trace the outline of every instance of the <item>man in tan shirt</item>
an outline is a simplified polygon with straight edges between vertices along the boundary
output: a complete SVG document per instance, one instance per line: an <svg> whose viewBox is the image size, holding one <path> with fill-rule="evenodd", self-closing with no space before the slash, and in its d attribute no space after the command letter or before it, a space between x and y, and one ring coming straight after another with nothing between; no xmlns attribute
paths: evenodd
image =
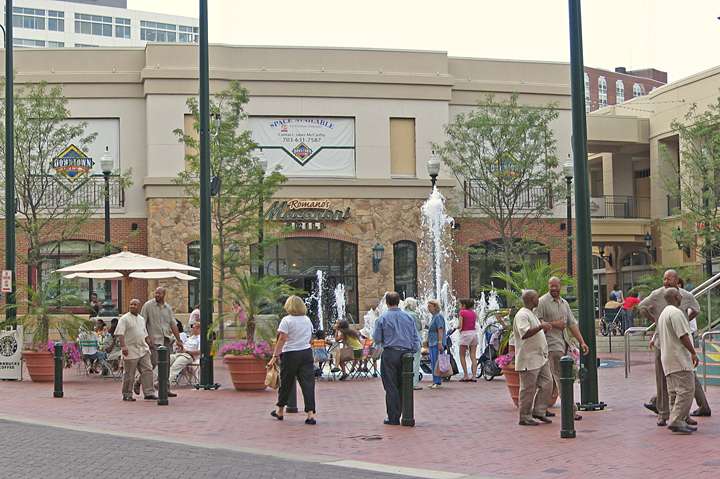
<svg viewBox="0 0 720 479"><path fill-rule="evenodd" d="M541 323L532 310L538 306L538 293L533 290L526 290L522 296L524 307L519 310L513 321L513 330L515 341L515 369L519 372L520 384L519 400L520 426L536 426L540 424L532 418L545 423L553 422L546 417L547 408L550 400L553 388L553 383L548 360L548 348L544 332L548 332L554 327L549 323Z"/></svg>
<svg viewBox="0 0 720 479"><path fill-rule="evenodd" d="M165 302L166 292L163 287L159 287L155 290L154 299L150 300L144 304L140 313L143 318L145 318L147 331L152 342L150 349L150 355L153 369L157 366L158 360L158 348L163 345L170 351L172 351L172 337L174 334L177 344L177 348L182 351L183 349L183 344L180 338L179 332L172 308ZM136 381L134 388L135 393L139 394L140 383ZM178 394L168 391L168 397L174 397Z"/></svg>
<svg viewBox="0 0 720 479"><path fill-rule="evenodd" d="M657 413L658 417L657 426L665 426L669 417L668 395L666 379L662 367L660 344L655 341L650 341L655 355L656 394L649 404L645 404L645 407ZM677 288L679 276L675 270L670 269L665 271L663 278L663 287L654 290L638 305L638 309L650 322L654 322L661 314L667 304L664 298L666 288ZM700 307L697 301L691 293L680 288L681 302L679 309L684 313L690 310L689 315L685 319L689 321L695 318L700 311ZM709 405L696 378L696 399L700 409L710 415ZM691 423L696 422L691 419Z"/></svg>
<svg viewBox="0 0 720 479"><path fill-rule="evenodd" d="M548 359L555 386L560 390L560 359L567 354L568 348L572 346L567 330L568 328L578 342L584 355L588 354L589 350L580 332L578 324L567 301L561 297L561 280L555 276L550 278L548 282L549 292L541 297L537 307L534 312L539 319L552 325L552 330L545 334L548 346ZM576 413L574 419L581 420L582 416ZM577 409L574 403L573 408Z"/></svg>
<svg viewBox="0 0 720 479"><path fill-rule="evenodd" d="M139 299L133 299L130 303L130 311L119 319L115 334L121 346L124 359L124 368L122 388L123 401L134 401L132 387L137 369L140 373L140 380L145 398L149 400L158 400L154 389L152 368L149 350L152 343L147 332L144 318L138 314L141 308Z"/></svg>
<svg viewBox="0 0 720 479"><path fill-rule="evenodd" d="M683 434L690 434L698 429L685 423L694 399L695 380L694 369L698 364L698 359L690 338L690 331L688 322L684 314L679 307L682 300L681 294L677 288L667 288L664 293L664 298L667 303L658 320L655 341L660 344L662 366L668 386L670 412L668 430Z"/></svg>

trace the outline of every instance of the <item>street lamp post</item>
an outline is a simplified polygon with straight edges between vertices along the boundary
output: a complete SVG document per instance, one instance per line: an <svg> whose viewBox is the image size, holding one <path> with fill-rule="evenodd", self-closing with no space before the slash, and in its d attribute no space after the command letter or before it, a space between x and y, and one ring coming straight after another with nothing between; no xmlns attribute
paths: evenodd
<svg viewBox="0 0 720 479"><path fill-rule="evenodd" d="M267 170L268 162L261 147L257 160L257 164L262 169L262 175L260 179L260 183L259 212L259 223L258 246L258 277L261 278L264 276L264 249L263 245L264 237L264 199L262 193L262 186L264 181L264 177Z"/></svg>
<svg viewBox="0 0 720 479"><path fill-rule="evenodd" d="M427 167L430 178L431 176L432 192L434 193L436 187L436 183L440 168L440 162L437 158L434 149L428 162ZM437 247L435 235L433 235L432 255L433 269L433 298L437 299L439 291L437 264L437 253L436 251Z"/></svg>
<svg viewBox="0 0 720 479"><path fill-rule="evenodd" d="M566 163L563 165L563 169L567 184L566 198L567 208L567 273L571 278L573 275L573 263L572 240L571 238L572 234L572 198L571 194L572 188L572 182L574 175L574 164L569 153Z"/></svg>
<svg viewBox="0 0 720 479"><path fill-rule="evenodd" d="M5 222L5 269L11 271L12 278L11 285L11 292L6 295L6 305L15 304L16 258L15 215L16 208L15 201L15 176L14 153L14 81L13 58L13 9L12 0L6 0L5 11L5 23L6 27L5 34L5 63L6 67L5 104ZM15 318L16 312L15 308L8 308L6 314L6 320L11 320Z"/></svg>
<svg viewBox="0 0 720 479"><path fill-rule="evenodd" d="M110 154L107 146L105 152L100 160L101 168L104 178L104 208L105 216L104 220L105 224L105 255L110 254L110 245L111 241L110 230L110 195L109 181L114 162L113 158ZM97 315L101 317L116 317L118 313L112 300L111 287L111 280L105 280L105 300L102 305L104 309Z"/></svg>

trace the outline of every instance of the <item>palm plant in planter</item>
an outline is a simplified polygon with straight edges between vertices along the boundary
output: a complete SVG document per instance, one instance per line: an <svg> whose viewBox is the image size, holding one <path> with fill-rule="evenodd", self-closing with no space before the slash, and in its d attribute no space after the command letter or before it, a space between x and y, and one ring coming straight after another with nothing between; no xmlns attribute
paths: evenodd
<svg viewBox="0 0 720 479"><path fill-rule="evenodd" d="M22 325L25 331L33 331L31 341L23 347L25 360L32 378L36 381L28 359L37 356L43 357L52 361L52 345L49 341L50 330L58 330L62 343L72 334L76 333L82 326L89 326L88 321L62 307L83 305L78 290L74 283L64 281L57 279L48 281L35 289L27 284L20 284L16 293L16 304L6 304L0 310L4 313L10 310L22 312L13 322L5 321L0 326L9 326ZM76 349L67 346L63 349L66 366L80 359ZM48 379L46 370L45 380L52 381L52 369Z"/></svg>
<svg viewBox="0 0 720 479"><path fill-rule="evenodd" d="M256 337L266 340L274 338L280 316L285 314L281 301L288 296L302 292L285 283L284 279L278 276L264 276L260 278L247 273L233 272L229 281L224 283L226 294L226 299L237 302L243 310L244 316L244 321L237 321L238 328L245 333L245 339L250 342L254 341ZM218 316L214 321L212 330L220 329L220 325L229 320L234 321L236 312L232 311ZM266 315L270 317L275 316L274 321L259 323L257 317ZM224 339L221 331L215 344L220 345Z"/></svg>

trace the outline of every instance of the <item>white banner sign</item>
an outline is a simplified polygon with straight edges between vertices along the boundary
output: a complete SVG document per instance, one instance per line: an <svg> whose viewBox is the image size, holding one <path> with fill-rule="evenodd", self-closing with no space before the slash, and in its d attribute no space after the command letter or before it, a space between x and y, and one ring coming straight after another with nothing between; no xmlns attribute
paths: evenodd
<svg viewBox="0 0 720 479"><path fill-rule="evenodd" d="M252 133L253 140L262 148L268 161L268 171L272 170L278 165L282 166L281 172L288 177L355 177L355 131L353 118L326 118L316 117L294 118L264 117L250 117L249 122L249 129Z"/></svg>
<svg viewBox="0 0 720 479"><path fill-rule="evenodd" d="M12 379L17 380L22 379L22 365L21 361L23 342L23 330L22 326L18 326L16 330L8 329L0 331L0 379Z"/></svg>

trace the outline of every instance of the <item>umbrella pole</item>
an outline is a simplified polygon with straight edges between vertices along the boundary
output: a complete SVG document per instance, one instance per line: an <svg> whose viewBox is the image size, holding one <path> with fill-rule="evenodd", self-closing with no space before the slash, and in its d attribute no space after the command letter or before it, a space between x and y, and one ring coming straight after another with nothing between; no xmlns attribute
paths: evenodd
<svg viewBox="0 0 720 479"><path fill-rule="evenodd" d="M123 273L125 280L125 284L126 286L124 296L124 300L123 311L129 312L129 304L131 300L131 288L132 278L128 275L131 273Z"/></svg>

